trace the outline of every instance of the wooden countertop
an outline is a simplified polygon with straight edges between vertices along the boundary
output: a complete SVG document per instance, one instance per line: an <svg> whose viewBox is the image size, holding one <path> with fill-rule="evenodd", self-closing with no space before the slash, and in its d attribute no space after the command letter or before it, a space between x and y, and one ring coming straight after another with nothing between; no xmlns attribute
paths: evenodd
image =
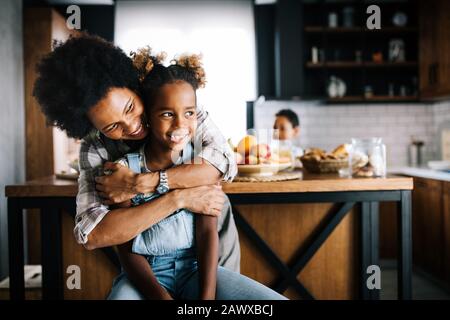
<svg viewBox="0 0 450 320"><path fill-rule="evenodd" d="M223 183L223 191L228 194L249 193L281 193L304 192L327 192L350 191L367 191L390 190L413 190L413 179L408 177L396 176L389 176L385 178L355 178L351 179L339 177L337 174L310 174L304 173L303 179L290 181L278 182L243 182ZM77 193L78 189L77 181L60 179L52 176L44 178L30 181L20 184L6 186L4 194L8 197L75 197Z"/></svg>

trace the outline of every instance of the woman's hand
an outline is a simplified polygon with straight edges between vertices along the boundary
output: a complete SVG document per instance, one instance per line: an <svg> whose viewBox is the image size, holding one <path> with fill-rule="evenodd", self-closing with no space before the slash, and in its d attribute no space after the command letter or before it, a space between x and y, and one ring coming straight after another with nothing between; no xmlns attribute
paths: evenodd
<svg viewBox="0 0 450 320"><path fill-rule="evenodd" d="M138 193L136 190L136 181L138 175L128 168L116 163L106 162L104 166L104 170L108 170L112 172L110 175L95 177L96 185L96 189L101 197L105 199L104 204L109 205L121 203L131 199Z"/></svg>
<svg viewBox="0 0 450 320"><path fill-rule="evenodd" d="M178 189L173 191L176 199L178 208L184 208L193 212L208 215L215 216L219 216L221 212L225 202L225 195L220 184L215 185L210 185L191 188L185 189Z"/></svg>

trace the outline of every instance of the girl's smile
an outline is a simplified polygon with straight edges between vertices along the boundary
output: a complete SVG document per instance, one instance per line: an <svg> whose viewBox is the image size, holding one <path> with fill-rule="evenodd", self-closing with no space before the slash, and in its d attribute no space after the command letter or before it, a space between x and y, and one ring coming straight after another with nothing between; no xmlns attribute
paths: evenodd
<svg viewBox="0 0 450 320"><path fill-rule="evenodd" d="M149 120L152 137L151 141L155 140L165 149L175 151L181 151L184 147L194 136L197 124L196 107L196 99L195 92L191 85L184 81L176 81L176 82L165 84L159 89L155 96L151 106L148 107L147 116Z"/></svg>
<svg viewBox="0 0 450 320"><path fill-rule="evenodd" d="M182 143L185 144L185 140L190 138L191 136L191 132L186 128L180 128L182 129L177 129L167 134L170 138L171 142L178 144Z"/></svg>

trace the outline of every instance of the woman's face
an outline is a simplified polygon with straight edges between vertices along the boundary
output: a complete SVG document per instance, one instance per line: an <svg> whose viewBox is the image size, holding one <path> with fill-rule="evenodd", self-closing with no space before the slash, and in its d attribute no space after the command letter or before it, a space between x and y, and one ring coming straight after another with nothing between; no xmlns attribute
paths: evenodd
<svg viewBox="0 0 450 320"><path fill-rule="evenodd" d="M194 136L197 125L196 104L196 97L195 92L191 85L183 81L177 81L177 82L164 85L159 89L153 101L152 105L148 110L148 118L153 139L167 148L174 151L181 151L184 147Z"/></svg>
<svg viewBox="0 0 450 320"><path fill-rule="evenodd" d="M145 117L143 103L137 94L133 91L127 88L112 88L103 99L99 101L96 105L89 110L87 114L88 118L95 127L97 129L107 137L114 140L140 140L146 137L148 133L147 123Z"/></svg>

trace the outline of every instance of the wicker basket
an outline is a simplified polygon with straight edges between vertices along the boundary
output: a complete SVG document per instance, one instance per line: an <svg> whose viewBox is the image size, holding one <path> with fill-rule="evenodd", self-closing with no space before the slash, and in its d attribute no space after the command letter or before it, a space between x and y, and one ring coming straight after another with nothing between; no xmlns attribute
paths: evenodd
<svg viewBox="0 0 450 320"><path fill-rule="evenodd" d="M318 161L315 159L307 159L301 158L302 163L304 168L308 171L312 173L337 173L341 169L348 167L348 159L326 159Z"/></svg>

